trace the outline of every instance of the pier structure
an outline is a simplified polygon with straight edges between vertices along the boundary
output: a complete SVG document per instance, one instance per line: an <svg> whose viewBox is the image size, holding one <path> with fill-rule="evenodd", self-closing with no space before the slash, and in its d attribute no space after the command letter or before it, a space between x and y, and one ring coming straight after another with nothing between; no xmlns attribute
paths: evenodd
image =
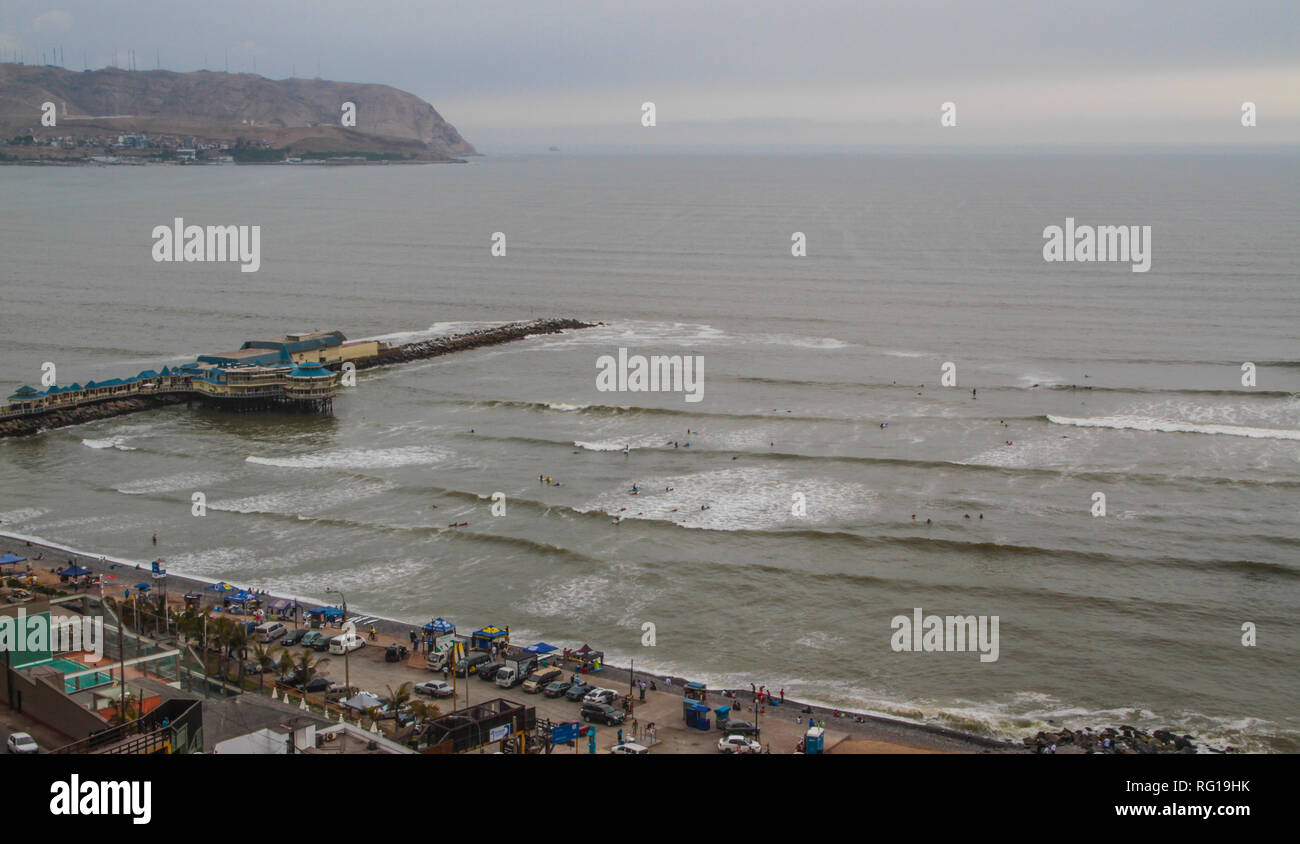
<svg viewBox="0 0 1300 844"><path fill-rule="evenodd" d="M197 402L209 406L240 412L284 410L331 415L340 380L339 370L350 364L359 370L399 363L571 329L592 327L588 324L566 318L515 323L395 346L376 340L348 341L340 331L311 331L246 342L236 351L200 355L192 362L159 370L146 370L134 376L40 390L24 385L8 397L9 404L0 408L0 437L33 434L44 430L172 404Z"/></svg>

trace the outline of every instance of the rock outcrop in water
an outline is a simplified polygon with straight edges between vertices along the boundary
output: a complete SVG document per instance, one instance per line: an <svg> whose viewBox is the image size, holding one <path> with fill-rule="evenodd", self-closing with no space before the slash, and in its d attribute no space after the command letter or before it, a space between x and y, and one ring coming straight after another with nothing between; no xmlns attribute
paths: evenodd
<svg viewBox="0 0 1300 844"><path fill-rule="evenodd" d="M1057 752L1130 754L1198 753L1200 749L1191 735L1179 735L1170 730L1157 730L1149 732L1127 725L1122 725L1118 728L1108 727L1097 730L1088 727L1078 731L1063 729L1058 732L1041 732L1023 739L1023 744L1035 753L1050 752L1051 746L1056 746ZM1214 753L1229 753L1238 752L1235 747L1218 748L1207 745L1202 749Z"/></svg>
<svg viewBox="0 0 1300 844"><path fill-rule="evenodd" d="M502 326L406 344L382 350L378 356L358 362L357 368L361 369L422 359L475 348L509 342L534 335L559 333L565 330L593 327L593 324L571 319L544 319L525 322L513 323Z"/></svg>

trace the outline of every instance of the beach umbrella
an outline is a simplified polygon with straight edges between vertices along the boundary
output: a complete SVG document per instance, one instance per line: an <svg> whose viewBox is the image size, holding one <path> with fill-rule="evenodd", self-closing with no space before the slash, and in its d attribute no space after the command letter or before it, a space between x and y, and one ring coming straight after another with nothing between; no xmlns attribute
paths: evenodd
<svg viewBox="0 0 1300 844"><path fill-rule="evenodd" d="M142 591L146 591L151 588L150 584L146 583L139 583L134 587L138 590Z"/></svg>

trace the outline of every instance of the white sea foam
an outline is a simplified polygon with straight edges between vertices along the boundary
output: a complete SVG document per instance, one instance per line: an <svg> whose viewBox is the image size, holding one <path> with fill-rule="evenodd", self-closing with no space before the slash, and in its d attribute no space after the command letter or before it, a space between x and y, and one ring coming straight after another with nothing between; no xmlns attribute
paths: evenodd
<svg viewBox="0 0 1300 844"><path fill-rule="evenodd" d="M135 481L116 488L119 493L131 495L141 495L183 490L197 490L223 482L228 476L210 472L201 472L197 473L186 473Z"/></svg>
<svg viewBox="0 0 1300 844"><path fill-rule="evenodd" d="M878 509L878 493L862 485L821 478L791 478L781 470L766 468L737 468L710 471L686 476L672 476L638 479L642 494L632 495L629 491L631 484L609 491L579 510L584 512L599 511L626 519L666 520L684 527L714 530L759 530L801 525L833 523L859 518ZM800 518L792 514L793 495L796 491L806 495L807 515Z"/></svg>
<svg viewBox="0 0 1300 844"><path fill-rule="evenodd" d="M124 451L133 451L138 449L125 445L129 437L121 436L114 436L109 438L97 439L82 439L81 443L90 448L98 450L107 449L114 449Z"/></svg>
<svg viewBox="0 0 1300 844"><path fill-rule="evenodd" d="M1223 435L1254 438L1288 440L1300 440L1300 430L1264 428L1212 423L1196 423L1178 420L1133 416L1117 416L1086 418L1077 418L1048 415L1047 419L1054 424L1089 427L1171 433L1189 433L1213 435Z"/></svg>
<svg viewBox="0 0 1300 844"><path fill-rule="evenodd" d="M560 411L569 412L581 410L589 408L589 404L550 403L546 406L550 409Z"/></svg>
<svg viewBox="0 0 1300 844"><path fill-rule="evenodd" d="M662 347L675 346L736 345L772 345L823 350L846 348L854 345L833 337L814 337L775 333L750 333L734 335L709 324L657 321L620 321L615 323L582 330L535 338L536 342L546 349L555 349L576 346L622 346L633 347L653 344Z"/></svg>
<svg viewBox="0 0 1300 844"><path fill-rule="evenodd" d="M498 326L500 322L468 321L454 321L450 322L437 322L425 329L395 332L367 337L362 339L368 341L376 340L395 345L407 344L442 337Z"/></svg>
<svg viewBox="0 0 1300 844"><path fill-rule="evenodd" d="M398 467L412 465L431 465L445 461L452 454L447 450L424 446L409 446L383 449L350 449L286 457L274 457L250 456L245 459L248 463L282 468L327 469L361 469Z"/></svg>
<svg viewBox="0 0 1300 844"><path fill-rule="evenodd" d="M381 494L397 487L396 483L381 481L369 481L334 485L319 489L295 489L207 503L208 508L213 510L244 513L263 513L309 517L322 514L334 507Z"/></svg>
<svg viewBox="0 0 1300 844"><path fill-rule="evenodd" d="M21 508L15 510L0 512L0 523L8 526L33 520L38 518L49 511L33 508Z"/></svg>
<svg viewBox="0 0 1300 844"><path fill-rule="evenodd" d="M591 451L603 452L622 451L626 446L630 450L664 446L666 441L665 437L661 435L640 435L642 436L593 441L574 441L573 446Z"/></svg>

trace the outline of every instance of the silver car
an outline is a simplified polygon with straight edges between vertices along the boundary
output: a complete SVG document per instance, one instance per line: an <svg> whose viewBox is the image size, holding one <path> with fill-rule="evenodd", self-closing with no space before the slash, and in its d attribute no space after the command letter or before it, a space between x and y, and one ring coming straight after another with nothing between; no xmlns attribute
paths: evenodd
<svg viewBox="0 0 1300 844"><path fill-rule="evenodd" d="M13 754L35 754L39 752L39 747L35 740L28 734L24 732L11 733L6 741L7 750Z"/></svg>

